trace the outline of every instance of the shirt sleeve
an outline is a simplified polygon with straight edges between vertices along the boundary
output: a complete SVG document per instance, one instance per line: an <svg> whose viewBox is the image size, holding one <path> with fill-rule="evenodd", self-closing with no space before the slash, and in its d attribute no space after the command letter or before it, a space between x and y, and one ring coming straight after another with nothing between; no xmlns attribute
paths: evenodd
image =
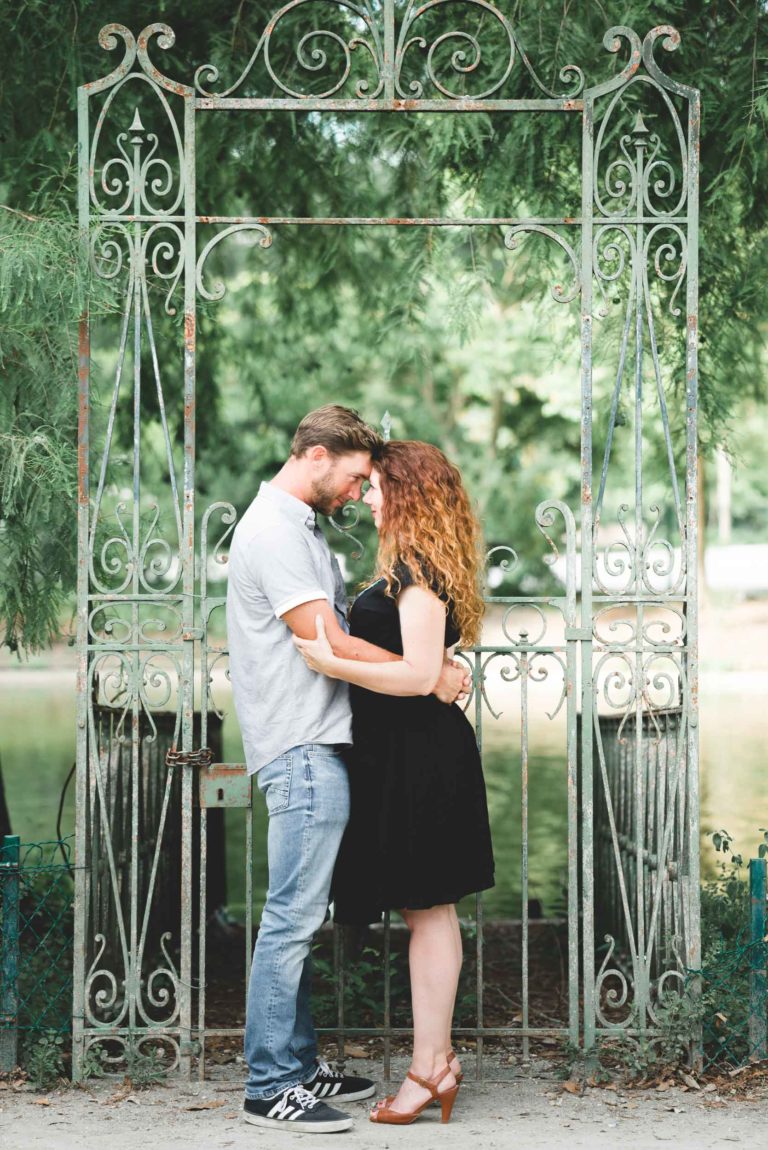
<svg viewBox="0 0 768 1150"><path fill-rule="evenodd" d="M330 599L327 592L322 588L308 539L302 537L303 528L289 524L277 527L273 525L268 532L260 532L249 541L247 552L247 563L249 571L256 584L266 598L275 616L279 618L292 609L307 602Z"/></svg>

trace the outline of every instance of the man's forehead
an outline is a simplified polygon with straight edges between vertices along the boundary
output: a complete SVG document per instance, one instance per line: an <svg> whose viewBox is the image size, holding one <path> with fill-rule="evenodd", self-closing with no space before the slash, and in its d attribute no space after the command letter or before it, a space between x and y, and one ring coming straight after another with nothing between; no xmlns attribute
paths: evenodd
<svg viewBox="0 0 768 1150"><path fill-rule="evenodd" d="M351 476L355 476L366 479L370 476L372 465L372 459L370 453L366 452L356 452L352 453L346 453L339 457L336 465Z"/></svg>

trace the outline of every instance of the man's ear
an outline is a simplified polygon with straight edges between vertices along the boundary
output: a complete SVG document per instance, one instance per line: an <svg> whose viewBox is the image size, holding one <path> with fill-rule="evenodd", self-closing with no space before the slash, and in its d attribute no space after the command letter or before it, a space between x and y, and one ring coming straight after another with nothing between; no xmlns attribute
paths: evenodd
<svg viewBox="0 0 768 1150"><path fill-rule="evenodd" d="M329 454L325 446L318 444L309 448L306 453L306 457L313 463L317 463L322 462L329 458Z"/></svg>

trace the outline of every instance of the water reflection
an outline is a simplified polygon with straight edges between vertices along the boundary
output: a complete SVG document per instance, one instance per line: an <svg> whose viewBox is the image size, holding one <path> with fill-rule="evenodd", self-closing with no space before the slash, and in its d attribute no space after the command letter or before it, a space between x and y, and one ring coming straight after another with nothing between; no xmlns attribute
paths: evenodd
<svg viewBox="0 0 768 1150"><path fill-rule="evenodd" d="M4 669L0 670L0 747L7 800L15 831L27 842L54 839L59 797L75 755L74 677L71 670ZM768 774L764 767L766 674L725 672L704 677L701 699L702 762L702 833L723 827L734 836L736 848L746 856L756 851L759 826L768 826ZM529 736L529 900L536 900L543 915L557 914L564 907L567 852L567 805L564 715L552 722L545 717L554 684L539 695L531 693L531 722ZM520 917L522 828L520 733L514 706L507 706L500 720L485 725L484 758L497 866L497 886L484 897L488 914ZM227 868L229 901L236 912L241 912L244 894L244 824L242 811L227 812ZM255 842L254 901L260 907L266 887L265 845L266 819L258 799L254 819ZM230 720L224 724L224 751L227 761L243 761L237 726ZM62 833L74 831L74 786L70 784L62 814ZM705 874L713 869L714 855L707 844L703 856ZM473 910L471 899L463 910Z"/></svg>

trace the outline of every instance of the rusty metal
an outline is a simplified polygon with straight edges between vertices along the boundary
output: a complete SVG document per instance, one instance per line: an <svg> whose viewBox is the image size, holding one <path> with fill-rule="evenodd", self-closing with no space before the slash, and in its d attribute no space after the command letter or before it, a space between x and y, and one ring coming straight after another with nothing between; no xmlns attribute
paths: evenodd
<svg viewBox="0 0 768 1150"><path fill-rule="evenodd" d="M172 748L167 751L165 757L165 764L169 767L181 766L186 767L201 767L206 768L210 767L213 760L213 750L208 747L202 747L197 750L181 751Z"/></svg>
<svg viewBox="0 0 768 1150"><path fill-rule="evenodd" d="M477 1025L460 1031L477 1041L477 1072L483 1074L484 1037L515 1038L527 1057L531 1040L553 1034L592 1047L602 1034L653 1032L656 1004L699 962L696 557L697 267L699 94L663 72L655 53L677 49L679 34L665 25L641 37L623 25L608 30L603 46L628 58L608 81L590 85L576 65L563 68L556 91L542 84L509 19L490 0L380 0L292 0L267 21L251 60L228 87L208 64L187 84L170 79L151 58L175 43L170 27L152 23L138 35L116 23L101 29L101 47L123 57L108 75L78 89L79 207L82 242L96 277L112 283L122 312L109 401L99 443L91 444L90 374L91 326L86 314L80 328L77 832L74 1071L79 1076L87 1049L108 1034L124 1046L162 1042L171 1064L203 1074L206 1036L230 1032L209 1026L206 1014L206 893L209 820L227 805L243 810L246 840L245 970L251 956L253 834L249 784L240 767L204 759L214 688L228 657L210 624L225 602L220 583L236 512L221 500L206 509L195 537L196 305L223 298L226 285L206 280L207 256L232 236L249 231L265 251L282 226L495 228L509 252L521 242L555 244L566 261L568 280L551 288L553 299L581 310L581 510L547 500L533 512L554 564L562 563L562 594L488 598L503 609L501 641L462 653L474 675L471 708L482 750L486 722L500 714L499 690L518 690L523 823L520 870L525 900L529 869L528 798L529 695L544 680L561 682L552 717L563 711L568 823L563 829L569 934L567 1024L537 1027L528 1013L529 926L523 901L522 1016L505 1026L484 1026L484 923L482 899L476 906ZM197 215L195 140L211 113L235 110L258 120L258 112L527 113L542 111L579 117L583 128L580 214L543 217L308 217ZM155 881L140 895L138 851L149 844L151 877L163 850L166 813L152 826L140 805L140 746L160 714L170 712L174 749L162 780L160 810L181 803L179 916L168 924L161 956L144 946ZM129 765L125 783L131 842L119 848L105 799L107 783L95 716L98 705L110 705ZM593 347L601 338L600 321L612 311L622 318L612 397L599 471L593 465ZM661 363L655 330L662 313L680 324L673 337L686 340L686 475L679 475L670 411L678 396ZM142 493L141 418L147 388L159 413L169 480L163 515ZM653 866L626 865L647 856L651 751L669 709L681 715L674 759L664 777L665 809L653 825ZM596 974L594 803L604 803L601 880L619 912ZM108 963L89 908L89 875L96 866L112 894L118 943ZM293 43L294 72L281 75L270 52L309 3L328 9L333 28L313 28ZM113 444L118 409L127 405L135 428L129 483L115 494ZM159 298L166 313L184 312L176 363L161 362L152 325ZM613 472L622 427L630 425L635 490L616 505ZM183 375L184 443L177 454L164 410L170 370ZM392 1026L389 975L384 969L384 1026L365 1031L347 1025L340 999L338 1034L381 1034L388 1065ZM644 462L649 429L664 441L667 475L650 490ZM612 738L632 765L630 791L611 774ZM488 562L502 572L518 562L513 548L494 548ZM667 913L666 884L674 883L682 936ZM521 75L528 95L508 97L510 78ZM195 730L195 689L201 696L200 730ZM663 924L670 945L653 950ZM467 23L455 28L449 17L460 11Z"/></svg>

